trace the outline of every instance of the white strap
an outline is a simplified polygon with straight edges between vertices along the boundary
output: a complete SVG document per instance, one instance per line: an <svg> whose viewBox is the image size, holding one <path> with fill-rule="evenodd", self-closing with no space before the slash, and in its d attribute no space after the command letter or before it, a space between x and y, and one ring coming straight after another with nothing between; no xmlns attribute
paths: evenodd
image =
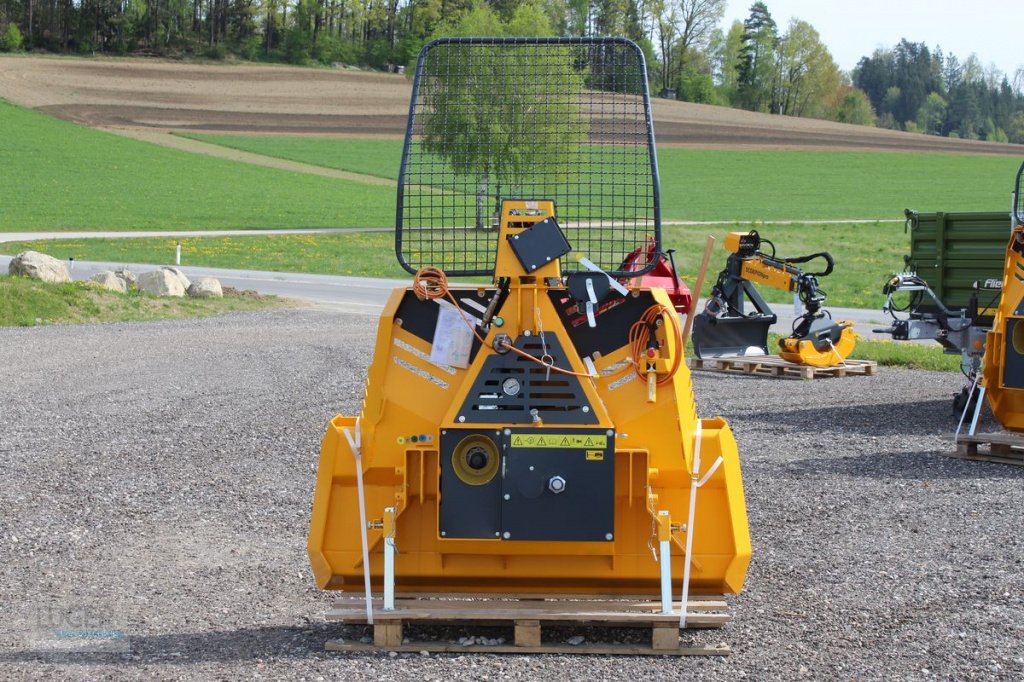
<svg viewBox="0 0 1024 682"><path fill-rule="evenodd" d="M358 419L355 426L355 438L348 427L342 427L342 431L348 441L356 463L356 473L361 536L366 610L368 624L373 625L373 612L367 529L363 476L360 446L361 439Z"/></svg>

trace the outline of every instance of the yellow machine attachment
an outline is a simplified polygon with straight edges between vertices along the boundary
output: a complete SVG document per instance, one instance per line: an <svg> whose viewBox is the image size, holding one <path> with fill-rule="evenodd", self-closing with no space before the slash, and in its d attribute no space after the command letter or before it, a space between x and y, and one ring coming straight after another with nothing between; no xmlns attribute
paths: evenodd
<svg viewBox="0 0 1024 682"><path fill-rule="evenodd" d="M451 287L439 271L420 271L413 286L393 292L381 317L361 415L334 417L323 440L315 491L308 550L317 585L326 589L362 590L365 576L377 589L433 592L662 593L689 575L689 588L696 593L733 593L743 586L751 552L737 444L722 418L698 419L673 305L662 289L615 290L621 286L601 272L580 271L563 279L560 259L570 248L554 217L553 202L506 201L502 202L493 285Z"/></svg>
<svg viewBox="0 0 1024 682"><path fill-rule="evenodd" d="M992 412L1005 429L1013 431L1024 431L1024 224L1017 224L1013 231L1007 247L1002 286L1001 302L994 318L992 328L987 334L982 372L982 381Z"/></svg>
<svg viewBox="0 0 1024 682"><path fill-rule="evenodd" d="M827 295L818 287L818 278L832 273L834 261L829 253L823 252L796 258L777 258L774 253L774 246L755 231L728 233L724 245L730 256L713 289L704 310L694 318L693 337L694 349L698 357L723 357L768 355L767 338L769 329L778 319L754 287L753 282L798 295L805 308L805 313L795 320L792 333L779 341L779 355L785 360L799 364L823 367L841 364L852 351L857 341L851 321L835 321L821 308ZM827 262L826 270L809 274L793 265L821 258ZM772 254L761 251L762 242L772 246ZM746 299L750 301L754 310L748 313L745 308Z"/></svg>

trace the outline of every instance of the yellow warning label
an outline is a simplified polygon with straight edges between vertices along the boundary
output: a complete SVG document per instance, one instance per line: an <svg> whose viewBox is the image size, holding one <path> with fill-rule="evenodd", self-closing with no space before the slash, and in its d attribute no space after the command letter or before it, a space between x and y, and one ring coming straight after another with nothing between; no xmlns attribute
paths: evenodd
<svg viewBox="0 0 1024 682"><path fill-rule="evenodd" d="M511 439L511 446L517 448L557 448L580 449L607 448L607 436L602 435L559 434L552 433L550 434L514 434Z"/></svg>
<svg viewBox="0 0 1024 682"><path fill-rule="evenodd" d="M588 450L586 453L586 460L591 461L604 461L604 450Z"/></svg>

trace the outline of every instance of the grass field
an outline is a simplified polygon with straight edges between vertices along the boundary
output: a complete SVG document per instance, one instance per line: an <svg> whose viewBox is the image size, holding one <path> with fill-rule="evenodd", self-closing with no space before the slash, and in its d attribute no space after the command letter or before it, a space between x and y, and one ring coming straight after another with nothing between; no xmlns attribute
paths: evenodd
<svg viewBox="0 0 1024 682"><path fill-rule="evenodd" d="M152 296L135 292L120 294L92 287L82 282L52 284L26 278L0 275L0 326L29 326L60 323L96 323L122 321L139 321L201 317L231 312L252 310L281 305L280 299L265 297L258 299L227 296L220 299L196 299Z"/></svg>
<svg viewBox="0 0 1024 682"><path fill-rule="evenodd" d="M3 178L0 193L0 231L62 230L197 229L386 226L394 223L394 191L389 188L276 170L177 151L70 124L0 101L0 166Z"/></svg>
<svg viewBox="0 0 1024 682"><path fill-rule="evenodd" d="M658 148L663 217L667 220L787 220L900 219L905 207L925 211L992 211L1004 209L1020 161L1008 157L926 154L800 151L759 151ZM256 153L395 180L398 176L402 143L396 140L338 139L256 136L188 135L196 139Z"/></svg>
<svg viewBox="0 0 1024 682"><path fill-rule="evenodd" d="M267 235L181 239L183 265L381 277L407 277L394 258L394 239L391 233L355 233L347 234ZM908 243L901 225L868 223L843 225L774 225L760 227L762 236L774 242L779 256L801 256L828 249L838 262L834 273L820 282L829 295L827 305L879 309L882 304L881 286L890 273L901 268ZM0 245L1 250L13 254L28 249L42 251L63 259L110 261L120 263L166 263L172 260L177 239L125 239L92 239L24 242ZM724 267L727 254L721 246L727 227L667 226L664 235L664 247L676 249L676 264L683 279L693 286L708 234L718 239L704 292L708 291L718 271ZM790 294L761 287L760 291L771 302L790 303ZM815 271L824 264L820 261L808 264L807 271ZM738 225L733 229L750 230L750 225Z"/></svg>

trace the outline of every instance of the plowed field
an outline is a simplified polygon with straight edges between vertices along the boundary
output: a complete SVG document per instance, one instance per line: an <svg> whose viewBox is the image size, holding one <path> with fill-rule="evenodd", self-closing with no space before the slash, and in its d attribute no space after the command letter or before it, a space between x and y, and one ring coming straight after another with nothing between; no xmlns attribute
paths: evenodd
<svg viewBox="0 0 1024 682"><path fill-rule="evenodd" d="M60 118L95 127L160 131L225 132L264 134L401 137L404 133L412 82L408 77L348 70L259 65L212 65L137 59L110 60L40 57L0 58L0 96L13 103L37 109ZM730 148L876 150L1008 155L1021 156L1023 146L944 138L655 99L653 108L658 145Z"/></svg>

